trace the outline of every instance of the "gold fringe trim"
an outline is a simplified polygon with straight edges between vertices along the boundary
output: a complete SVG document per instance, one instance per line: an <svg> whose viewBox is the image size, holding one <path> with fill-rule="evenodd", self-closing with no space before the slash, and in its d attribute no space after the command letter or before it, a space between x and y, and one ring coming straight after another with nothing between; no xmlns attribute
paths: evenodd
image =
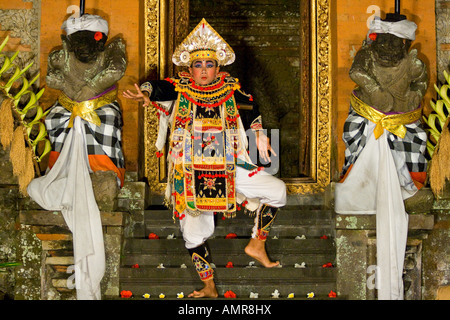
<svg viewBox="0 0 450 320"><path fill-rule="evenodd" d="M0 107L0 141L4 149L8 148L12 142L14 130L14 120L12 112L13 99L5 98L2 103Z"/></svg>
<svg viewBox="0 0 450 320"><path fill-rule="evenodd" d="M429 173L429 177L430 185L432 190L435 195L441 195L445 187L446 181L450 181L450 159L449 161L450 153L450 117L448 117L446 122L442 129L442 133L434 152L432 159L430 163Z"/></svg>
<svg viewBox="0 0 450 320"><path fill-rule="evenodd" d="M18 178L19 190L22 195L27 196L27 187L30 182L34 179L35 175L34 163L33 159L34 157L34 153L32 149L27 147L25 143L23 127L21 125L15 129L11 143L10 158L12 165L13 170L13 174Z"/></svg>
<svg viewBox="0 0 450 320"><path fill-rule="evenodd" d="M22 126L18 126L15 130L13 134L13 138L11 144L10 155L10 159L12 164L13 170L13 174L18 177L25 171L25 165L26 149L23 130Z"/></svg>
<svg viewBox="0 0 450 320"><path fill-rule="evenodd" d="M23 172L18 178L19 188L20 193L24 196L28 196L27 192L27 188L30 182L34 179L35 175L34 165L33 158L34 154L32 149L26 147Z"/></svg>

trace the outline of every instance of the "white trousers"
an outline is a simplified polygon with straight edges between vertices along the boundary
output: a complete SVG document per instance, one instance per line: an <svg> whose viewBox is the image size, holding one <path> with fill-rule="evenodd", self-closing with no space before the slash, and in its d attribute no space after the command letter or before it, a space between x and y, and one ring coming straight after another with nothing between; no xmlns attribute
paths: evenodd
<svg viewBox="0 0 450 320"><path fill-rule="evenodd" d="M237 166L236 171L236 192L242 194L247 198L256 198L260 199L260 203L275 207L283 207L286 203L286 187L283 181L262 170L251 177L247 176L250 172ZM180 221L180 227L187 250L200 246L209 238L214 234L214 212L205 212L195 217L188 214ZM252 237L254 237L256 228L254 230Z"/></svg>

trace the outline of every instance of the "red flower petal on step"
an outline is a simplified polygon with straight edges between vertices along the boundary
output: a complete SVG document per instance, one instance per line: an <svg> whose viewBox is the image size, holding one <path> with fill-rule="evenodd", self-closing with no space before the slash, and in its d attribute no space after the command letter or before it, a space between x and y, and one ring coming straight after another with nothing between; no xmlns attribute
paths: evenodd
<svg viewBox="0 0 450 320"><path fill-rule="evenodd" d="M377 37L377 33L371 33L370 32L369 37L372 41L375 41Z"/></svg>
<svg viewBox="0 0 450 320"><path fill-rule="evenodd" d="M234 233L230 233L226 235L225 239L232 239L237 238L237 235Z"/></svg>
<svg viewBox="0 0 450 320"><path fill-rule="evenodd" d="M321 239L327 239L329 238L325 235L324 235L319 238Z"/></svg>
<svg viewBox="0 0 450 320"><path fill-rule="evenodd" d="M122 290L120 293L121 298L129 298L133 296L131 295L133 295L131 291L126 290Z"/></svg>
<svg viewBox="0 0 450 320"><path fill-rule="evenodd" d="M330 294L329 292L328 297L332 298L336 298L337 296L337 294L331 290L330 289Z"/></svg>
<svg viewBox="0 0 450 320"><path fill-rule="evenodd" d="M332 262L331 264L330 262L325 264L321 267L325 268L329 268L333 267Z"/></svg>
<svg viewBox="0 0 450 320"><path fill-rule="evenodd" d="M225 292L224 297L227 298L236 298L236 295L233 291L229 290Z"/></svg>
<svg viewBox="0 0 450 320"><path fill-rule="evenodd" d="M139 264L135 264L130 268L140 268Z"/></svg>
<svg viewBox="0 0 450 320"><path fill-rule="evenodd" d="M148 237L148 239L159 239L159 236L154 233L150 233Z"/></svg>
<svg viewBox="0 0 450 320"><path fill-rule="evenodd" d="M233 268L234 266L232 262L230 261L226 264L226 268Z"/></svg>

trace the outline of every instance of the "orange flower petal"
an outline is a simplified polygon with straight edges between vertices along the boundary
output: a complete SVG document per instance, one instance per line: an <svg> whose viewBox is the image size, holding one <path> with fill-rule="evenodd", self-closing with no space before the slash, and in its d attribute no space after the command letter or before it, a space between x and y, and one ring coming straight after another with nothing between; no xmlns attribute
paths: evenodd
<svg viewBox="0 0 450 320"><path fill-rule="evenodd" d="M123 290L120 292L121 298L130 298L132 296L132 292L127 290Z"/></svg>
<svg viewBox="0 0 450 320"><path fill-rule="evenodd" d="M154 233L150 233L148 237L150 239L159 239L159 236Z"/></svg>
<svg viewBox="0 0 450 320"><path fill-rule="evenodd" d="M225 298L236 298L236 295L233 291L229 290L230 291L226 291L224 295Z"/></svg>

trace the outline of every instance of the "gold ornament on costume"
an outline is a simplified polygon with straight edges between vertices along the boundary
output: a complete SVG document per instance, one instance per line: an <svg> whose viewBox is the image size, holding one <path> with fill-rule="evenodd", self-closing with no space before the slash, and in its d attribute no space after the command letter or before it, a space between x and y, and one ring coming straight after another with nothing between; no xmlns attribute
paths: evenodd
<svg viewBox="0 0 450 320"><path fill-rule="evenodd" d="M219 66L224 66L233 63L235 59L235 53L225 40L209 25L205 19L202 19L201 21L179 46L176 49L172 58L173 63L178 66L189 66L195 59L212 59L217 61Z"/></svg>

